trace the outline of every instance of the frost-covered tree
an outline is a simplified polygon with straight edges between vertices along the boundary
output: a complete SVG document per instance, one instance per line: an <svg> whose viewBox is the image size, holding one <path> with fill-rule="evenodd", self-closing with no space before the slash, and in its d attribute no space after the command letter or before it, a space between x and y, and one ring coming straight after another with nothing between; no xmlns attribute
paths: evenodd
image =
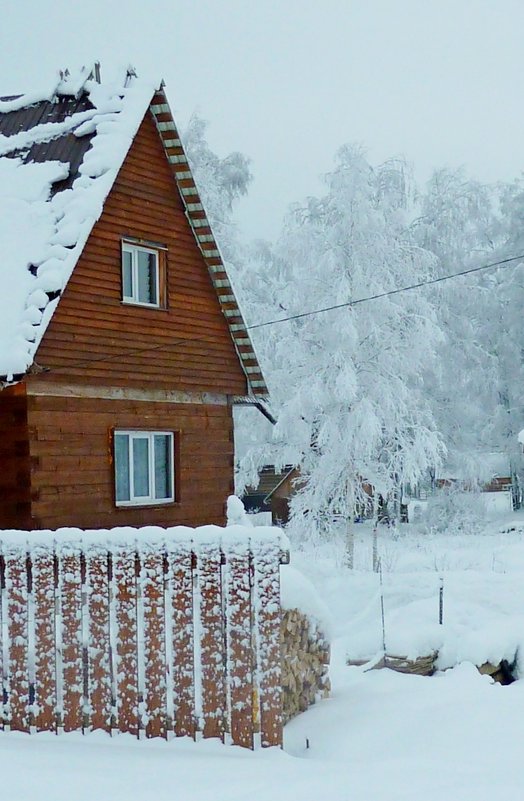
<svg viewBox="0 0 524 801"><path fill-rule="evenodd" d="M435 289L439 323L444 335L438 349L438 359L425 376L425 383L438 425L453 460L473 476L478 475L479 466L474 457L475 453L489 446L483 439L496 399L497 361L484 336L486 314L492 300L490 287L482 275L476 274L440 283ZM446 276L496 259L500 224L496 212L496 195L492 189L468 178L462 170L441 169L434 173L420 198L420 215L412 226L419 245L436 255L436 276Z"/></svg>
<svg viewBox="0 0 524 801"><path fill-rule="evenodd" d="M524 338L520 322L523 304L523 268L516 264L448 281L439 285L439 321L445 335L438 352L438 370L425 378L434 402L434 412L447 447L455 463L461 465L463 474L489 479L483 472L483 452L496 451L507 454L516 480L521 470L516 436L523 419L523 362ZM522 227L524 196L522 183L518 181L509 187L490 187L468 178L463 171L439 170L434 173L421 200L421 215L414 225L418 241L437 256L437 273L446 275L517 254L524 249Z"/></svg>
<svg viewBox="0 0 524 801"><path fill-rule="evenodd" d="M300 466L301 486L292 503L293 519L299 528L321 529L337 515L351 520L358 502L364 500L362 481L370 482L384 497L395 495L402 481L415 481L427 468L440 460L441 444L421 378L422 372L432 361L440 336L434 308L426 292L412 291L261 328L256 339L273 366L269 376L271 394L279 412L273 442L260 449L256 457L260 465L271 457L282 463L291 461ZM266 306L273 305L273 316L289 317L323 307L342 304L423 280L433 274L434 257L416 243L411 228L411 180L405 163L393 160L373 169L359 148L347 146L339 152L334 170L326 178L326 194L293 209L274 248L266 247L260 257L259 272L266 276Z"/></svg>
<svg viewBox="0 0 524 801"><path fill-rule="evenodd" d="M243 154L234 152L221 159L211 148L207 139L207 122L197 115L193 115L182 135L185 148L200 195L210 221L244 317L247 322L256 322L265 312L273 314L270 298L265 289L266 284L262 275L253 274L254 265L248 254L248 248L241 240L234 216L234 211L237 204L248 192L252 177L249 159ZM237 453L244 453L256 444L271 437L271 425L255 408L241 407L235 413L235 445ZM271 361L263 365L265 374L271 372ZM240 481L240 490L247 481Z"/></svg>
<svg viewBox="0 0 524 801"><path fill-rule="evenodd" d="M249 167L249 159L238 151L221 158L213 152L207 140L207 122L198 115L193 115L182 135L184 145L199 192L224 258L232 267L233 271L239 271L241 264L240 247L237 228L233 216L234 207L238 200L247 194L252 177Z"/></svg>

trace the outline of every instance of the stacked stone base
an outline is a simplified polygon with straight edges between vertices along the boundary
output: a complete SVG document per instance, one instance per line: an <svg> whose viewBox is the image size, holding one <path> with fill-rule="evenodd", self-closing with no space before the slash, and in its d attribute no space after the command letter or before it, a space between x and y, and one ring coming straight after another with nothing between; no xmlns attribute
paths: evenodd
<svg viewBox="0 0 524 801"><path fill-rule="evenodd" d="M284 724L296 715L306 710L319 699L327 697L330 691L329 670L330 646L323 634L297 609L283 610L281 628L282 681Z"/></svg>

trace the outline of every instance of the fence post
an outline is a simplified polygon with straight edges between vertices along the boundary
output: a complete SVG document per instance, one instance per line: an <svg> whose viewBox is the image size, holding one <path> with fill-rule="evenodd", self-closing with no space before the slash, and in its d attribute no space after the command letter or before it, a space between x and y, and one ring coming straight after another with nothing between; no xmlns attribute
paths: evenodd
<svg viewBox="0 0 524 801"><path fill-rule="evenodd" d="M61 623L63 699L63 727L66 732L81 729L83 724L83 714L82 705L84 685L83 677L82 630L82 599L81 556L80 542L73 539L63 541L59 548L59 571L61 610Z"/></svg>
<svg viewBox="0 0 524 801"><path fill-rule="evenodd" d="M254 560L254 587L255 625L257 629L257 675L260 710L261 742L263 747L283 745L283 727L281 673L280 631L281 617L280 596L280 547L278 543L261 537L257 539L253 534L252 545Z"/></svg>
<svg viewBox="0 0 524 801"><path fill-rule="evenodd" d="M227 646L228 708L230 716L230 731L233 744L253 749L253 661L250 576L251 564L249 542L244 534L242 539L226 542L226 604Z"/></svg>
<svg viewBox="0 0 524 801"><path fill-rule="evenodd" d="M35 706L36 710L35 723L37 730L56 731L57 724L56 713L57 698L56 687L56 671L57 667L55 638L56 634L56 590L55 559L53 546L44 539L42 544L32 546L32 564L35 630Z"/></svg>
<svg viewBox="0 0 524 801"><path fill-rule="evenodd" d="M111 681L110 646L110 633L109 614L110 610L109 575L109 561L107 547L90 544L85 553L87 585L88 639L88 664L87 699L90 710L90 728L111 731L112 694Z"/></svg>
<svg viewBox="0 0 524 801"><path fill-rule="evenodd" d="M168 537L167 549L172 615L172 685L175 736L195 736L194 639L193 596L193 556L191 538L184 542L171 542Z"/></svg>
<svg viewBox="0 0 524 801"><path fill-rule="evenodd" d="M12 730L29 731L29 685L28 662L28 610L27 606L28 594L27 556L25 543L23 539L20 546L8 546L5 556L5 564L7 599L6 605L8 636L8 683L7 720Z"/></svg>
<svg viewBox="0 0 524 801"><path fill-rule="evenodd" d="M209 540L205 539L206 535L202 532L196 541L197 545L197 570L200 600L200 623L201 685L203 728L204 738L218 737L223 739L225 731L226 703L225 688L225 664L221 573L221 550L216 536Z"/></svg>
<svg viewBox="0 0 524 801"><path fill-rule="evenodd" d="M112 545L112 590L115 608L114 617L111 621L111 630L114 622L115 632L111 631L111 647L117 651L114 656L116 697L114 726L121 732L127 732L137 736L139 731L138 703L138 661L136 559L135 545L125 541Z"/></svg>
<svg viewBox="0 0 524 801"><path fill-rule="evenodd" d="M140 548L141 569L140 578L143 603L144 649L144 671L145 689L144 705L147 718L145 729L147 737L167 737L166 657L165 638L164 577L164 545L154 541L152 543L142 544Z"/></svg>

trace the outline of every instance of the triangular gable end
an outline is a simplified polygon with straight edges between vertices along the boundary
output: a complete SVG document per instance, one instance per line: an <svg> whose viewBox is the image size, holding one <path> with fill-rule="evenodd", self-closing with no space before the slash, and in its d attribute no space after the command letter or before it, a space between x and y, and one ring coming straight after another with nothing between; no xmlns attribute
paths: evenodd
<svg viewBox="0 0 524 801"><path fill-rule="evenodd" d="M86 179L92 184L102 182L103 193L98 192L100 213L136 133L149 108L154 120L192 231L206 265L222 311L226 319L238 358L247 380L249 396L267 397L267 389L246 326L239 308L217 244L203 206L162 85L160 89L150 88L147 96L147 87L128 74L124 91L137 93L134 83L138 83L138 102L134 97L130 116L122 93L119 98L124 101L121 110L111 108L111 126L123 115L123 132L127 135L120 136L118 162ZM77 236L61 256L63 279L51 294L45 285L43 294L47 293L49 300L39 307L43 310L38 320L30 320L37 337L28 337L26 344L34 355L97 218L90 216L78 225ZM78 120L85 125L69 123L67 129L82 139L88 134L96 152L96 141L99 135L97 122L104 122L104 113L94 111L87 115L94 120ZM0 112L23 111L25 98L20 97L0 104ZM18 137L4 137L3 149L6 155L19 150ZM37 103L53 107L54 98L36 99L26 95L29 111ZM14 369L11 376L0 376L0 387L23 379L23 373L16 375ZM39 280L47 265L43 264L32 274ZM60 218L60 225L67 227L68 219L67 213ZM20 327L24 333L31 326L24 319ZM86 91L83 85L75 95L76 99ZM31 152L27 152L26 163L32 163ZM39 155L37 161L46 161L47 157ZM87 152L92 161L93 147ZM80 171L85 160L82 156ZM55 100L59 96L57 87Z"/></svg>

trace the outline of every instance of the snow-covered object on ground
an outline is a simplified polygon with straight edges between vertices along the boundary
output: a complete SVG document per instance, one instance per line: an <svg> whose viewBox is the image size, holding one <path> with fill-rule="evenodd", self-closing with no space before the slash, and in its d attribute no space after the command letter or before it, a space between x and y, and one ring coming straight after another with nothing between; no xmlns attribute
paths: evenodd
<svg viewBox="0 0 524 801"><path fill-rule="evenodd" d="M281 569L281 604L283 609L299 609L308 619L311 627L318 628L327 640L331 639L332 631L332 621L331 614L326 604L321 598L313 583L301 572L290 565L283 565Z"/></svg>
<svg viewBox="0 0 524 801"><path fill-rule="evenodd" d="M524 537L524 516L521 511L487 522L485 530L479 534L421 533L415 525L400 526L398 532L379 531L378 552L383 571L382 588L379 575L373 572L373 545L372 528L364 524L355 528L354 570L344 567L345 543L341 540L293 553L293 562L310 580L333 616L333 638L351 660L369 660L382 652L381 593L384 599L386 649L389 654L416 658L439 652L437 668L447 669L466 660L480 666L487 661L497 665L503 658L512 664L517 653L519 675L524 674ZM443 624L439 625L439 592L441 577L443 581Z"/></svg>
<svg viewBox="0 0 524 801"><path fill-rule="evenodd" d="M253 524L246 512L242 501L236 495L230 495L227 500L227 526L236 525L243 525L251 528Z"/></svg>
<svg viewBox="0 0 524 801"><path fill-rule="evenodd" d="M520 431L518 435L518 442L523 445L524 445L524 429Z"/></svg>
<svg viewBox="0 0 524 801"><path fill-rule="evenodd" d="M87 100L58 122L39 121L30 129L0 136L0 378L12 382L13 377L23 375L32 363L34 355L58 302L58 296L65 288L94 224L100 217L104 204L157 86L127 74L122 79L101 85L90 79L86 70L77 76L59 79L52 90L0 101L0 114L7 115L42 101L71 102L83 91ZM76 175L70 175L71 164L46 159L43 164L33 159L31 148L52 142L72 134L91 142ZM65 180L65 188L55 186Z"/></svg>

